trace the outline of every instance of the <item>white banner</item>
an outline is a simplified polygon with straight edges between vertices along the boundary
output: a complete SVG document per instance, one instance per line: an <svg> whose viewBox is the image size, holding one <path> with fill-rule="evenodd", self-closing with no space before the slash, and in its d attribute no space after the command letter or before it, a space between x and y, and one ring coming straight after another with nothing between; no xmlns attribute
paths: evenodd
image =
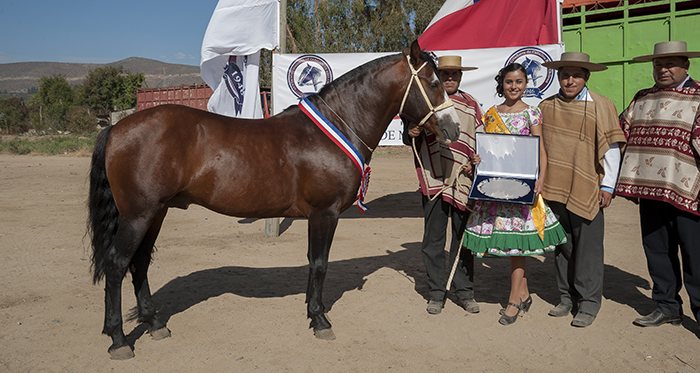
<svg viewBox="0 0 700 373"><path fill-rule="evenodd" d="M254 119L263 117L259 88L259 69L260 51L251 55L232 55L228 56L228 62L222 70L222 77L218 85L209 100L207 106L208 111L228 116Z"/></svg>
<svg viewBox="0 0 700 373"><path fill-rule="evenodd" d="M513 47L471 50L439 51L435 52L435 56L452 55L461 55L463 66L476 66L480 69L463 73L460 89L473 95L482 105L484 111L493 105L502 103L504 99L497 97L495 77L500 69L509 63L518 62L526 68L529 82L523 100L530 105L537 105L541 100L558 92L559 86L556 76L556 71L540 66L545 62L559 60L564 50L564 44L552 44L532 47ZM298 104L300 96L316 93L327 83L356 67L374 59L393 53L351 53L347 54L273 54L272 86L274 115L292 105ZM402 138L403 127L400 120L394 118L379 145L403 145Z"/></svg>
<svg viewBox="0 0 700 373"><path fill-rule="evenodd" d="M214 92L208 103L208 110L224 115L248 118L259 118L263 117L259 95L259 69L260 49L265 48L271 50L278 46L279 34L279 0L219 0L211 18L204 36L201 51L200 69L202 78Z"/></svg>

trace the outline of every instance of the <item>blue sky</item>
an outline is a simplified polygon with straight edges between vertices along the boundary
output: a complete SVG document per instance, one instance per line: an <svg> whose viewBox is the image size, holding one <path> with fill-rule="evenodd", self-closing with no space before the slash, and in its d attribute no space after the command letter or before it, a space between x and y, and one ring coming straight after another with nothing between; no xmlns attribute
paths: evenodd
<svg viewBox="0 0 700 373"><path fill-rule="evenodd" d="M96 0L86 1L56 0L50 1L0 0L0 63L36 61L83 63L109 63L132 57L142 57L172 63L199 65L202 40L210 18L217 4L218 0L148 0L136 1L132 0L110 1Z"/></svg>

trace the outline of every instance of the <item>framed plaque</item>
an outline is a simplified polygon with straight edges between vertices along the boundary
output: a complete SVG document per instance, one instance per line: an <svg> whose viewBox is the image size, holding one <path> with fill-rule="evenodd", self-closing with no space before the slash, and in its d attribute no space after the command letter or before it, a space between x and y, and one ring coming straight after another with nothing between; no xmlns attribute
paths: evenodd
<svg viewBox="0 0 700 373"><path fill-rule="evenodd" d="M534 187L539 174L539 160L540 140L539 136L529 136L506 134L482 133L476 133L476 154L480 155L481 161L476 168L473 182L469 195L469 199L526 204L533 204L535 199Z"/></svg>

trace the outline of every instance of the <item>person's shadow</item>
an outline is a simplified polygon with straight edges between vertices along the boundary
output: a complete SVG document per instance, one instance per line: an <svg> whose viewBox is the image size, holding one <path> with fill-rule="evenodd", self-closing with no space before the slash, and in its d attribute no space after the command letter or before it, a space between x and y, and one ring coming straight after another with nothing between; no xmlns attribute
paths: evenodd
<svg viewBox="0 0 700 373"><path fill-rule="evenodd" d="M655 304L642 290L650 290L649 280L635 274L627 272L610 264L605 264L604 273L603 293L604 301L611 301L631 307L641 316L649 314L656 308ZM478 302L499 303L504 306L507 302L510 290L510 261L506 258L486 258L475 260L475 296ZM527 258L527 276L529 289L532 294L536 294L545 301L554 306L558 304L560 300L556 277L553 252L548 252L543 255L544 260L540 261L534 258ZM690 317L685 317L682 325L700 339L700 326ZM625 323L632 323L633 320L620 320Z"/></svg>

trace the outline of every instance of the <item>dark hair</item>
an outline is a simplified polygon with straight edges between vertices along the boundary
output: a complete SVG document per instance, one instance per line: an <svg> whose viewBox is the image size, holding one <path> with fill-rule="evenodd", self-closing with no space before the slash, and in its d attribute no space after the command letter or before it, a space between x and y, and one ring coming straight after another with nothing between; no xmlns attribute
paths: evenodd
<svg viewBox="0 0 700 373"><path fill-rule="evenodd" d="M497 83L496 91L499 97L503 97L504 91L503 85L504 79L508 72L521 71L525 77L527 82L527 72L525 68L521 64L517 63L510 63L510 64L502 68L499 72L494 79Z"/></svg>

